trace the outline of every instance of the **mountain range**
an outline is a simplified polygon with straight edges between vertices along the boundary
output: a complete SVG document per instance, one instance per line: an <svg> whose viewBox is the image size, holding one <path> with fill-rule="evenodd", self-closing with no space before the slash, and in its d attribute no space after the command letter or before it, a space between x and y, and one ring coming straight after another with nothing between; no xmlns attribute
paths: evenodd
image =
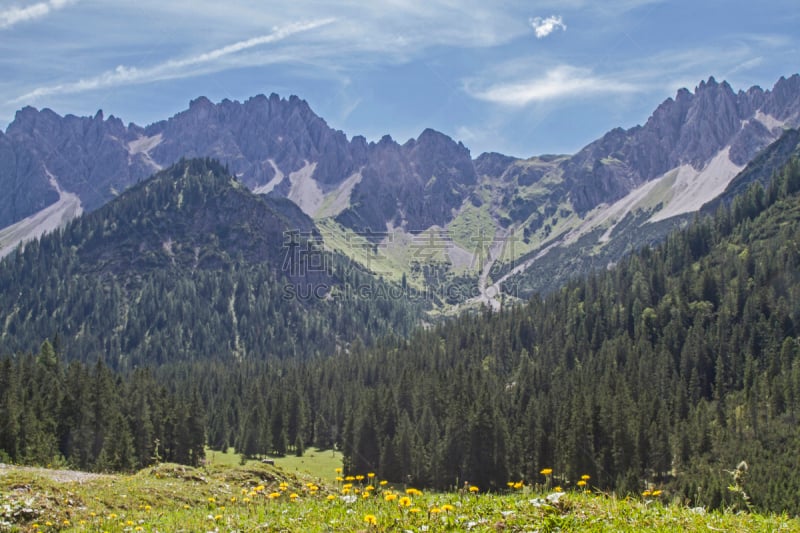
<svg viewBox="0 0 800 533"><path fill-rule="evenodd" d="M800 75L779 79L770 91L755 87L735 93L728 83L709 78L692 91L682 89L659 105L644 125L612 130L573 155L546 155L520 159L489 152L474 158L463 144L429 128L401 145L387 135L375 143L334 130L299 97L256 96L244 102L225 100L216 104L200 96L187 109L166 120L142 127L99 112L93 117L61 116L48 109L23 108L0 138L0 228L0 256L9 254L19 243L56 228L83 212L96 210L142 180L184 158L208 157L220 160L239 181L255 193L288 198L314 220L328 246L367 264L377 274L424 288L430 281L420 263L435 263L446 279L468 277L477 288L469 297L498 306L496 295L502 291L518 295L552 288L574 273L611 263L633 247L658 240L705 205L725 195L739 173L762 150L779 139L786 130L800 125ZM554 257L580 257L568 265L553 265Z"/></svg>

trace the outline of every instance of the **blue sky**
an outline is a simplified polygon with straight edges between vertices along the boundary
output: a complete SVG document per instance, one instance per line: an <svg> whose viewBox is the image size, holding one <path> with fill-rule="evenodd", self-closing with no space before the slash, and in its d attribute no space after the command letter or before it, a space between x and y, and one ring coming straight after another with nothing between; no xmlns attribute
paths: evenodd
<svg viewBox="0 0 800 533"><path fill-rule="evenodd" d="M728 80L736 91L755 85L770 89L777 79L800 71L800 4L795 0L773 0L768 2L620 0L507 1L493 0L291 1L43 0L0 0L0 127L4 129L21 106L48 107L61 114L92 115L98 110L144 126L188 108L188 101L203 94L215 102L225 98L241 101L259 93L301 96L332 127L376 141L386 133L402 143L429 126L464 142L474 157L487 150L523 157L546 153L572 153L615 126L630 127L644 122L656 106L683 86L691 89L708 76Z"/></svg>

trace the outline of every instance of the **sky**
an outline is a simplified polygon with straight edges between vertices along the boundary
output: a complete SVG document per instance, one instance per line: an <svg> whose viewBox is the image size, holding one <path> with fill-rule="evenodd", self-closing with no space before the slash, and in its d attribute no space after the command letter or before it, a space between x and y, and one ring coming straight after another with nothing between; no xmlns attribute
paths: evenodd
<svg viewBox="0 0 800 533"><path fill-rule="evenodd" d="M376 141L387 133L401 143L431 127L465 143L474 157L485 151L524 157L550 153L573 153L612 128L642 125L657 106L683 86L691 90L711 76L728 81L736 91L756 85L769 90L780 77L800 72L800 4L795 0L752 2L706 0L676 1L640 0L409 0L367 1L117 0L0 0L0 127L4 130L21 107L49 108L62 115L93 115L98 111L144 126L187 109L189 101L202 95L216 102L226 98L241 101L258 94L298 95L333 128Z"/></svg>

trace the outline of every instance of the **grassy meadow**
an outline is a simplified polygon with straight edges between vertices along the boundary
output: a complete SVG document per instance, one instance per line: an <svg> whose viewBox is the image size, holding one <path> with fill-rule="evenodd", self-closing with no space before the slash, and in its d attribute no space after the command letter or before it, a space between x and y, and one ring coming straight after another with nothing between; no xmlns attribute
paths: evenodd
<svg viewBox="0 0 800 533"><path fill-rule="evenodd" d="M272 467L253 460L242 465L235 454L210 453L207 466L198 469L166 463L129 475L88 475L83 473L12 467L0 468L0 531L148 532L365 531L433 532L442 531L800 531L800 520L791 517L729 512L707 512L701 508L691 509L669 502L669 495L656 492L625 500L591 489L591 480L586 480L579 489L564 492L541 484L519 482L500 493L484 493L476 486L449 493L428 492L384 483L373 474L343 477L331 453L313 450L303 458L282 458Z"/></svg>

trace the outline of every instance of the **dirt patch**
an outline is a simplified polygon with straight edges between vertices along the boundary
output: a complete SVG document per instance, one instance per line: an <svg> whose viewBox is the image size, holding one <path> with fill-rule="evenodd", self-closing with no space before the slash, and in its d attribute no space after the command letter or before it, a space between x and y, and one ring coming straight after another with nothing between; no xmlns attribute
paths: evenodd
<svg viewBox="0 0 800 533"><path fill-rule="evenodd" d="M0 463L0 476L5 476L15 472L25 472L34 474L62 483L74 482L81 483L95 480L111 478L107 475L70 470L58 470L43 468L9 465Z"/></svg>

